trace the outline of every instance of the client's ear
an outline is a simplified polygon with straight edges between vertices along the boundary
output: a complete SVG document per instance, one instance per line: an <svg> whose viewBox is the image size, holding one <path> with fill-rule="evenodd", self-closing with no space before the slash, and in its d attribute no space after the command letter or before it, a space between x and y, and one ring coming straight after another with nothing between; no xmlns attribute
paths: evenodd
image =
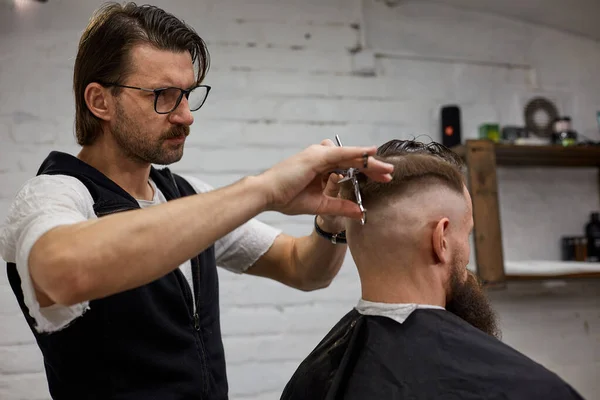
<svg viewBox="0 0 600 400"><path fill-rule="evenodd" d="M435 225L432 237L432 244L433 254L436 261L443 264L447 264L450 260L450 256L448 236L449 220L448 218L444 217Z"/></svg>

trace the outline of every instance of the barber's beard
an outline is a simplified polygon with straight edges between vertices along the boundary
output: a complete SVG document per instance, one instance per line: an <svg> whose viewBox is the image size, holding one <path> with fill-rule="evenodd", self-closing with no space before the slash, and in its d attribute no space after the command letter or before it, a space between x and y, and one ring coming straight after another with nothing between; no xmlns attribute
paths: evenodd
<svg viewBox="0 0 600 400"><path fill-rule="evenodd" d="M175 147L167 148L164 144L165 140L182 136L182 135L189 136L189 126L174 126L163 134L157 139L150 137L140 129L139 124L135 123L125 112L121 105L117 103L116 115L116 119L112 127L112 135L126 157L136 162L147 163L162 165L168 165L178 161L182 158L183 152L183 145Z"/></svg>
<svg viewBox="0 0 600 400"><path fill-rule="evenodd" d="M446 305L446 309L468 323L484 332L497 338L501 338L501 332L498 326L496 315L487 297L482 289L478 279L472 272L467 271L467 279L463 282L461 278L465 271L457 263L453 268L450 278L450 289L449 298Z"/></svg>

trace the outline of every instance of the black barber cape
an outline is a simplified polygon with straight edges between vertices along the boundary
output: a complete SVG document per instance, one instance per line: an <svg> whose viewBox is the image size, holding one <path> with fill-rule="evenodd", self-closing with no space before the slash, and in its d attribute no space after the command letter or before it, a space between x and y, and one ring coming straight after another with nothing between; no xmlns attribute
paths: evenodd
<svg viewBox="0 0 600 400"><path fill-rule="evenodd" d="M345 315L300 365L284 390L281 400L298 400L302 399L321 400L344 399L348 400L369 399L385 400L408 399L533 399L548 400L583 399L574 389L556 375L537 363L491 336L475 328L450 312L437 309L417 309L401 324L387 317L375 316L365 316L354 310Z"/></svg>

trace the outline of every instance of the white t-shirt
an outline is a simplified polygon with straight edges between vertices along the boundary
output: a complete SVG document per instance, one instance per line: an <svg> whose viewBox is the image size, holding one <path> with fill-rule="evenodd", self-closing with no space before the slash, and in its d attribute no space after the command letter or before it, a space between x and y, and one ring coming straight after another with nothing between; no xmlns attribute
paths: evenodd
<svg viewBox="0 0 600 400"><path fill-rule="evenodd" d="M387 317L401 324L409 317L411 313L418 309L435 309L446 310L443 307L434 305L407 303L383 303L367 301L361 298L355 308L360 314L366 315Z"/></svg>
<svg viewBox="0 0 600 400"><path fill-rule="evenodd" d="M93 198L83 183L76 178L64 175L41 175L28 180L17 194L9 209L8 216L4 225L0 226L0 255L5 261L16 263L25 302L31 316L36 322L36 330L40 332L52 332L62 329L90 308L88 301L70 306L54 305L47 307L40 307L35 294L29 273L28 262L29 254L34 244L40 237L51 229L61 225L77 223L96 218L93 208ZM256 220L252 219L215 242L215 253L217 265L236 273L243 273L268 250L281 231ZM159 191L154 182L149 181L155 191L152 201L138 200L139 205L143 208L166 202L164 195ZM204 193L214 189L209 185L191 176L183 176L198 193ZM192 288L191 262L189 261L179 266Z"/></svg>

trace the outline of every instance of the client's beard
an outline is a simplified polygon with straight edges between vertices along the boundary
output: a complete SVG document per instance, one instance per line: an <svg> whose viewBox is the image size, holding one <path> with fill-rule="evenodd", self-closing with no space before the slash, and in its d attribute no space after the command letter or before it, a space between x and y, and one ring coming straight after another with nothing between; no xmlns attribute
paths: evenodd
<svg viewBox="0 0 600 400"><path fill-rule="evenodd" d="M498 326L496 315L479 282L478 278L471 272L467 271L467 279L462 283L461 276L464 270L458 267L454 267L450 277L450 289L449 298L446 305L446 309L468 323L486 333L499 339L501 336L501 332Z"/></svg>

